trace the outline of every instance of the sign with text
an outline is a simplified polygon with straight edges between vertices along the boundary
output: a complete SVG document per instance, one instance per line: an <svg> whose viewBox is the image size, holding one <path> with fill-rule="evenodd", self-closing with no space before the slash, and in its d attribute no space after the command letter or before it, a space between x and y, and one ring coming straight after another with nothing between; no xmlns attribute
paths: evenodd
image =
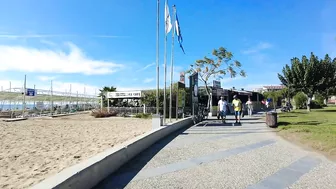
<svg viewBox="0 0 336 189"><path fill-rule="evenodd" d="M35 89L31 89L27 88L26 91L26 96L36 96L36 90Z"/></svg>
<svg viewBox="0 0 336 189"><path fill-rule="evenodd" d="M141 91L129 91L127 92L108 92L107 94L107 98L115 98L113 99L120 98L141 98Z"/></svg>
<svg viewBox="0 0 336 189"><path fill-rule="evenodd" d="M217 88L215 89L220 88L221 88L221 82L219 81L213 80L213 88Z"/></svg>
<svg viewBox="0 0 336 189"><path fill-rule="evenodd" d="M192 112L192 116L197 115L198 107L198 99L199 95L198 88L198 73L195 73L190 76L189 77L189 87L191 91L190 95L191 95Z"/></svg>

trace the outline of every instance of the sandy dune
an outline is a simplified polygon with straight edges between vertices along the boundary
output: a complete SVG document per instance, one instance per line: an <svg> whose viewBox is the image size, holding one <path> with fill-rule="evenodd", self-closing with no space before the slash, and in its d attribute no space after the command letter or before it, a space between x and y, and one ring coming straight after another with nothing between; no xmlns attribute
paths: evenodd
<svg viewBox="0 0 336 189"><path fill-rule="evenodd" d="M16 122L6 122L0 121L0 188L4 189L13 188L27 188L58 172L66 168L105 150L106 149L135 137L148 131L151 129L151 120L147 120L131 118L106 118L96 119L86 114L55 118L39 118Z"/></svg>

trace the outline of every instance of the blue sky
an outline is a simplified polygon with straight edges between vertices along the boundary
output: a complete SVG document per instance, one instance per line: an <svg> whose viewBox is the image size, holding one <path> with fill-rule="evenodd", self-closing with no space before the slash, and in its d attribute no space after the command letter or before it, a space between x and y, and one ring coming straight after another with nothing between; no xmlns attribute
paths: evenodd
<svg viewBox="0 0 336 189"><path fill-rule="evenodd" d="M48 88L52 79L57 90L69 90L69 85L72 84L72 91L83 91L86 87L86 92L91 93L97 88L107 85L115 86L120 90L155 88L156 84L156 70L155 66L156 52L156 0L102 0L98 1L78 0L60 0L56 1L46 0L32 0L28 1L16 0L7 1L0 0L0 84L6 89L10 80L13 86L20 87L25 74L27 74L27 84L29 88L35 84L37 88ZM272 0L266 1L258 0L207 0L185 1L169 0L169 6L176 5L184 41L185 55L176 44L174 52L175 58L174 81L179 79L178 73L186 69L196 60L208 55L215 48L222 46L234 53L235 58L242 63L248 77L232 79L226 78L222 79L222 87L227 88L235 87L252 89L261 85L279 84L277 74L292 57L300 57L304 54L308 55L313 52L322 58L328 52L332 57L336 57L336 24L334 20L336 16L336 1L332 0L284 0L280 1ZM160 15L160 85L163 86L164 24L164 1L161 0ZM168 65L170 65L171 34L169 34L167 43L168 53Z"/></svg>

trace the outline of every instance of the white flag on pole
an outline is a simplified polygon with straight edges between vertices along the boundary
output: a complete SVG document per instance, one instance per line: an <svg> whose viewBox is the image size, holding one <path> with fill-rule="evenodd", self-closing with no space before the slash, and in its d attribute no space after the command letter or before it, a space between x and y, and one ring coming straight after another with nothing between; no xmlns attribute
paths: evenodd
<svg viewBox="0 0 336 189"><path fill-rule="evenodd" d="M170 13L169 12L168 0L166 0L165 3L165 31L167 35L171 30L172 28Z"/></svg>

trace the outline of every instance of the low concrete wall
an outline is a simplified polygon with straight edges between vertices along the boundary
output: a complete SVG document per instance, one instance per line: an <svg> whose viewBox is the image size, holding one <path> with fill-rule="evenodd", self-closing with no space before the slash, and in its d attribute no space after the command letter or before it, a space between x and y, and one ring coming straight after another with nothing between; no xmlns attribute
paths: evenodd
<svg viewBox="0 0 336 189"><path fill-rule="evenodd" d="M141 152L149 147L156 142L168 135L182 128L188 127L192 125L192 119L189 117L182 120L157 129L144 134L113 148L107 150L91 158L73 166L64 170L57 174L51 177L32 187L32 189L90 189L95 186L105 178L114 172L124 164L130 160Z"/></svg>

